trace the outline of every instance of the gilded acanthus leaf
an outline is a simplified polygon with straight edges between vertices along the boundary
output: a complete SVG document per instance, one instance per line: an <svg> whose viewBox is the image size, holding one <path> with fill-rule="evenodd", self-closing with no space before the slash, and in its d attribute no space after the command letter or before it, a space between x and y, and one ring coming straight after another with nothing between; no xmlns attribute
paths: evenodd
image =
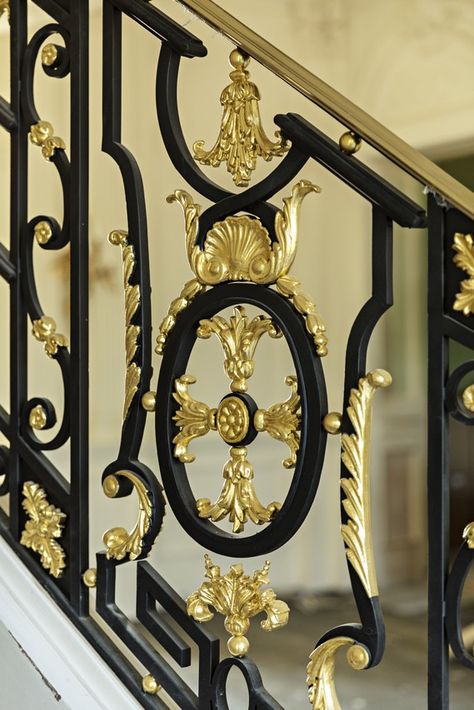
<svg viewBox="0 0 474 710"><path fill-rule="evenodd" d="M257 496L253 483L254 473L253 468L247 459L247 449L243 447L234 447L229 450L231 458L225 465L223 473L224 479L224 484L218 500L213 504L208 498L201 498L196 501L199 517L210 519L215 522L223 519L228 516L230 521L233 525L233 533L241 533L248 519L258 525L270 522L281 507L281 503L274 501L267 506L263 506Z"/></svg>
<svg viewBox="0 0 474 710"><path fill-rule="evenodd" d="M291 468L295 466L300 443L300 437L299 432L301 420L300 403L297 380L295 376L287 376L285 380L286 384L291 387L292 392L289 397L285 402L277 403L271 406L266 410L257 410L254 419L254 424L257 431L265 431L273 438L286 444L290 450L290 456L282 462L285 468Z"/></svg>
<svg viewBox="0 0 474 710"><path fill-rule="evenodd" d="M461 311L464 315L468 316L474 312L474 249L473 238L471 234L454 233L453 249L458 253L452 259L457 266L468 274L469 278L461 281L461 291L456 294L456 299L453 305L454 311Z"/></svg>
<svg viewBox="0 0 474 710"><path fill-rule="evenodd" d="M378 592L373 549L370 502L370 457L372 404L373 396L377 388L390 386L392 377L385 370L375 370L359 380L358 388L351 390L347 412L353 428L353 434L342 434L342 460L351 477L341 479L341 487L345 495L342 504L347 515L347 522L340 527L346 547L346 555L361 581L369 597L377 596Z"/></svg>
<svg viewBox="0 0 474 710"><path fill-rule="evenodd" d="M191 196L183 190L177 190L167 198L168 202L178 202L182 207L185 218L186 246L189 264L201 284L213 285L232 280L242 280L262 284L273 284L281 277L288 273L296 254L298 231L299 210L304 197L311 192L320 193L320 188L306 180L301 180L293 186L291 196L283 200L283 207L275 216L275 230L276 240L272 242L268 232L258 219L247 215L231 216L220 222L215 223L206 236L203 248L196 243L199 227L200 205L194 203Z"/></svg>
<svg viewBox="0 0 474 710"><path fill-rule="evenodd" d="M45 491L36 483L29 481L24 483L22 492L24 497L22 505L29 518L26 523L19 542L26 547L30 548L41 556L41 564L53 577L60 578L66 565L64 550L56 540L61 537L66 516L61 510L48 502Z"/></svg>
<svg viewBox="0 0 474 710"><path fill-rule="evenodd" d="M140 305L141 294L139 285L129 283L136 266L134 246L128 244L127 232L120 230L114 230L109 235L109 242L113 245L120 246L122 250L123 270L123 280L125 300L125 340L126 362L125 391L123 413L123 420L125 420L134 397L139 388L141 376L141 369L133 360L138 348L138 341L141 331L141 327L131 322Z"/></svg>
<svg viewBox="0 0 474 710"><path fill-rule="evenodd" d="M223 317L217 315L210 319L201 320L197 332L198 337L207 339L214 333L219 339L225 354L224 369L231 381L231 390L235 392L245 392L247 388L247 379L252 376L254 369L254 363L253 356L258 343L263 334L267 333L273 338L281 338L281 333L274 324L271 318L260 315L249 321L243 306L237 306L234 310L229 322Z"/></svg>
<svg viewBox="0 0 474 710"><path fill-rule="evenodd" d="M354 639L347 637L335 637L324 642L315 648L311 654L307 669L307 680L309 700L313 710L342 710L337 695L334 681L336 653L341 647L348 646L347 659L352 668L356 670L363 670L367 665L369 661L368 655L364 648L354 643Z"/></svg>
<svg viewBox="0 0 474 710"><path fill-rule="evenodd" d="M139 509L137 521L130 532L122 527L115 527L108 530L104 533L103 540L106 547L106 555L107 559L123 560L127 554L130 560L135 560L141 555L143 546L143 539L150 528L152 513L152 502L144 482L135 474L129 471L119 471L114 476L122 476L131 481L138 495ZM103 489L107 492L105 484Z"/></svg>
<svg viewBox="0 0 474 710"><path fill-rule="evenodd" d="M173 439L173 444L175 444L174 455L183 463L190 463L195 460L195 456L188 453L188 446L192 439L204 436L212 429L216 430L216 410L209 407L206 404L193 399L190 395L188 389L189 385L196 383L196 378L190 375L184 375L175 381L175 391L172 396L180 406L173 418L179 430Z"/></svg>
<svg viewBox="0 0 474 710"><path fill-rule="evenodd" d="M303 316L307 330L313 339L317 354L321 357L326 356L328 352L327 346L328 340L326 334L326 328L320 314L318 313L316 305L308 295L304 293L299 281L293 277L287 276L283 276L276 281L276 287L278 291L290 301L295 309Z"/></svg>
<svg viewBox="0 0 474 710"><path fill-rule="evenodd" d="M187 613L199 622L206 622L213 618L214 614L208 607L212 607L219 613L225 616L225 630L232 635L227 644L231 654L235 656L244 656L250 646L246 635L250 625L250 618L262 612L268 616L259 624L264 631L271 631L287 624L289 616L289 608L286 603L276 598L276 594L270 589L261 590L261 586L269 584L268 572L271 564L267 561L262 569L255 571L252 577L245 575L241 564L233 564L225 575L221 575L220 567L213 564L206 553L205 558L206 575L207 579L187 600Z"/></svg>
<svg viewBox="0 0 474 710"><path fill-rule="evenodd" d="M232 81L221 93L220 102L223 107L223 113L219 135L215 144L209 151L204 150L204 140L196 141L193 146L195 159L202 164L217 167L224 161L236 185L244 187L249 184L252 172L255 169L258 157L262 157L267 162L275 156L283 156L291 145L280 135L279 131L276 132L277 142L272 142L266 135L262 126L258 103L260 99L259 91L255 84L249 81L249 72L245 69L250 59L238 50L234 50L229 57L234 70L229 74Z"/></svg>
<svg viewBox="0 0 474 710"><path fill-rule="evenodd" d="M155 353L162 355L163 354L169 332L174 328L178 314L182 311L193 301L196 296L205 291L206 287L199 282L198 279L192 279L186 283L178 297L172 301L168 309L168 313L161 323L156 341Z"/></svg>

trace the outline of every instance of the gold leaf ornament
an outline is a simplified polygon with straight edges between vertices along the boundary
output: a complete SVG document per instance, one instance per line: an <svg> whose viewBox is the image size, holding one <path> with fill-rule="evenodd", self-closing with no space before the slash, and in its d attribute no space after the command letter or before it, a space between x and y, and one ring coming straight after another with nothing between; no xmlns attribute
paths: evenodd
<svg viewBox="0 0 474 710"><path fill-rule="evenodd" d="M60 578L66 565L65 558L65 552L57 540L62 536L66 515L58 508L48 502L45 490L36 483L31 481L24 482L22 491L24 498L22 506L29 518L26 522L19 543L40 555L41 565L55 578Z"/></svg>
<svg viewBox="0 0 474 710"><path fill-rule="evenodd" d="M206 404L193 399L189 393L189 386L196 382L196 378L191 375L184 375L175 381L175 391L172 398L179 404L179 408L173 418L179 430L173 439L175 445L174 454L182 463L192 463L196 457L188 452L189 443L195 438L205 436L211 429L216 430L216 409L212 409Z"/></svg>
<svg viewBox="0 0 474 710"><path fill-rule="evenodd" d="M258 343L263 334L268 333L270 337L276 339L281 337L281 331L276 327L271 318L260 315L256 316L250 320L247 316L244 307L238 306L233 309L233 314L228 321L223 317L217 315L210 319L202 319L197 330L198 337L202 339L210 338L213 333L218 337L225 354L224 369L231 382L230 388L234 392L245 392L247 388L247 379L251 377L254 371L255 364L253 358Z"/></svg>
<svg viewBox="0 0 474 710"><path fill-rule="evenodd" d="M469 278L461 281L461 291L457 293L453 308L456 311L461 311L466 317L474 313L474 249L473 238L471 234L455 233L452 248L456 251L456 255L453 257L453 261L457 267L467 273Z"/></svg>
<svg viewBox="0 0 474 710"><path fill-rule="evenodd" d="M266 618L260 622L260 627L267 632L280 628L288 623L290 609L285 602L277 599L273 589L260 589L269 583L268 575L270 563L266 562L261 570L254 571L252 577L245 575L242 564L233 564L225 575L221 575L220 567L214 564L206 553L205 558L206 580L187 600L187 613L199 622L206 622L212 619L214 615L210 608L225 616L224 628L231 636L227 644L229 652L234 656L245 656L250 645L245 635L250 627L250 619L260 613L266 613Z"/></svg>
<svg viewBox="0 0 474 710"><path fill-rule="evenodd" d="M126 362L125 390L123 412L124 421L134 397L139 387L141 376L141 368L133 360L138 348L138 341L141 331L141 327L132 323L133 318L139 308L141 297L139 284L131 284L130 280L136 267L136 263L134 246L128 243L128 237L127 232L120 230L114 230L109 235L108 240L110 244L121 247L123 266L123 282L125 301L125 340Z"/></svg>
<svg viewBox="0 0 474 710"><path fill-rule="evenodd" d="M370 461L372 402L375 391L380 388L388 387L392 381L391 375L383 369L373 371L359 380L358 388L351 390L347 412L354 432L342 434L342 460L351 477L341 479L341 487L344 493L342 504L347 515L347 522L341 526L341 531L346 547L346 556L358 575L369 597L377 596L378 590L373 549L370 501Z"/></svg>
<svg viewBox="0 0 474 710"><path fill-rule="evenodd" d="M283 466L288 469L295 466L300 443L300 438L299 431L301 423L300 398L298 392L298 386L296 376L287 376L285 380L286 384L291 388L291 393L288 399L284 402L275 404L271 406L266 410L260 409L255 413L254 424L257 431L265 431L273 438L286 444L290 450L290 456L283 461Z"/></svg>
<svg viewBox="0 0 474 710"><path fill-rule="evenodd" d="M216 522L228 517L233 526L233 533L243 532L245 524L249 519L255 524L259 525L270 522L281 508L281 503L275 501L264 507L258 498L253 484L254 472L253 467L247 459L247 447L231 447L230 452L230 458L225 465L223 473L224 484L218 500L214 504L207 498L200 498L196 502L199 517L209 519Z"/></svg>
<svg viewBox="0 0 474 710"><path fill-rule="evenodd" d="M230 74L231 82L221 93L220 102L223 108L223 114L219 134L215 144L210 150L204 150L204 140L197 140L193 146L195 160L201 164L216 167L225 162L235 184L240 187L246 187L249 183L259 157L269 162L274 156L283 156L289 149L291 143L282 137L278 130L275 134L277 139L274 143L266 135L263 129L259 109L260 94L256 85L249 80L249 73L246 69L250 60L248 56L236 48L229 57L233 70Z"/></svg>

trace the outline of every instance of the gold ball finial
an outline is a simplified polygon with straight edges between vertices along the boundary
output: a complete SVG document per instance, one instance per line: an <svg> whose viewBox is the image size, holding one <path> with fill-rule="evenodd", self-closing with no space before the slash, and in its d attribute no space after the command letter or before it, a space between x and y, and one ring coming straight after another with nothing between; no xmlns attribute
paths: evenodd
<svg viewBox="0 0 474 710"><path fill-rule="evenodd" d="M248 652L250 644L248 640L245 636L233 636L227 641L227 646L230 653L234 656L239 657L244 656Z"/></svg>
<svg viewBox="0 0 474 710"><path fill-rule="evenodd" d="M462 394L462 399L464 407L470 412L474 412L474 385L470 385L465 388Z"/></svg>
<svg viewBox="0 0 474 710"><path fill-rule="evenodd" d="M342 152L351 155L355 153L360 149L361 145L361 138L352 131L347 131L340 136L339 142L339 146Z"/></svg>
<svg viewBox="0 0 474 710"><path fill-rule="evenodd" d="M31 427L36 430L40 430L44 429L47 423L47 415L46 411L42 405L37 405L31 409L28 420Z"/></svg>
<svg viewBox="0 0 474 710"><path fill-rule="evenodd" d="M35 226L34 229L34 233L37 243L41 245L48 243L51 238L53 234L51 226L49 222L44 220L40 220Z"/></svg>
<svg viewBox="0 0 474 710"><path fill-rule="evenodd" d="M116 476L112 474L107 476L104 480L102 485L105 495L110 498L114 498L117 494L119 490L119 482Z"/></svg>
<svg viewBox="0 0 474 710"><path fill-rule="evenodd" d="M97 572L96 568L88 568L84 573L82 577L84 584L89 588L95 588L97 581Z"/></svg>
<svg viewBox="0 0 474 710"><path fill-rule="evenodd" d="M147 675L142 678L142 688L145 693L150 694L157 694L161 687L157 682L154 677L150 674Z"/></svg>
<svg viewBox="0 0 474 710"><path fill-rule="evenodd" d="M235 69L239 70L243 70L249 65L250 57L239 49L235 48L230 54L229 59L230 63Z"/></svg>
<svg viewBox="0 0 474 710"><path fill-rule="evenodd" d="M58 50L56 46L52 43L47 43L43 48L41 54L41 61L43 65L49 67L54 65L57 60L58 56Z"/></svg>
<svg viewBox="0 0 474 710"><path fill-rule="evenodd" d="M348 650L346 656L348 662L351 667L355 670L361 670L365 669L368 665L370 661L370 657L368 651L362 646L358 644L353 644Z"/></svg>
<svg viewBox="0 0 474 710"><path fill-rule="evenodd" d="M156 391L148 391L143 394L141 401L142 406L146 411L150 412L154 412L156 409Z"/></svg>
<svg viewBox="0 0 474 710"><path fill-rule="evenodd" d="M342 423L342 415L337 412L329 412L323 419L323 426L327 433L334 435L338 434L340 431Z"/></svg>

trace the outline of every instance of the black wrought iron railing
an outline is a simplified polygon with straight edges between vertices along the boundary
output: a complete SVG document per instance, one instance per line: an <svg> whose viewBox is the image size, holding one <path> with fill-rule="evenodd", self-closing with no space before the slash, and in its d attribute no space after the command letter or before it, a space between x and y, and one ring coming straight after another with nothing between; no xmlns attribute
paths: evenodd
<svg viewBox="0 0 474 710"><path fill-rule="evenodd" d="M341 531L359 621L328 630L318 641L308 632L308 691L313 709L338 707L334 674L336 650L346 646L349 665L362 671L378 664L383 657L385 634L374 560L370 511L370 426L374 392L391 384L386 370L367 371L367 350L377 321L392 304L392 225L427 228L429 260L428 470L429 554L428 702L431 710L448 707L448 648L471 669L474 657L462 640L459 614L463 585L474 555L474 525L466 521L465 538L451 571L448 566L449 455L446 430L451 416L470 426L474 421L474 389L461 387L464 376L474 370L474 359L450 372L447 346L451 339L473 349L474 281L474 195L341 96L210 1L188 0L183 3L233 41L231 82L221 96L224 112L219 137L208 151L199 140L190 150L181 131L177 86L181 59L205 57L204 43L145 0L103 0L103 149L116 163L122 175L127 211L127 231L113 230L108 239L121 250L124 270L126 387L120 445L115 459L106 466L101 481L108 497L138 496L137 525L130 531L118 526L108 530L95 568L89 568L88 431L88 3L69 0L0 0L0 11L10 23L11 97L0 101L0 122L11 138L11 249L0 248L0 275L10 286L10 409L0 408L0 430L9 443L1 448L2 496L9 496L9 515L0 512L0 533L145 708L167 707L165 695L182 708L227 708L226 679L233 666L241 670L249 691L249 708L280 708L280 703L267 692L249 652L247 633L252 617L264 613L263 629L274 631L288 622L289 608L269 587L269 566L248 575L239 560L269 553L286 544L302 525L315 499L324 459L327 434L341 436ZM328 336L321 314L291 270L298 242L299 206L306 195L319 189L306 179L292 184L302 167L313 159L365 199L372 209L372 294L353 323L346 349L344 397L340 413L328 411L322 359L327 353ZM184 211L187 255L193 278L178 288L155 341L161 364L156 386L152 379L152 323L146 204L139 164L121 138L122 17L128 18L157 39L156 104L160 129L168 157L191 189L214 203L204 211L185 190L176 190L168 197ZM230 570L223 571L206 556L204 581L194 579L190 596L185 601L145 559L157 537L168 504L186 534L209 551L229 557ZM247 73L251 56L342 122L346 129L338 145L301 116L290 113L274 117L280 133L271 141L261 126L257 90ZM36 288L32 249L59 250L70 244L70 343L57 331L54 319L43 311ZM261 337L285 338L296 370L287 378L288 399L264 409L250 395L254 352ZM263 505L251 463L251 442L265 432L289 448L284 464L293 474L286 500ZM219 499L195 498L187 477L194 439L215 430L230 449ZM188 362L197 340L215 336L222 346L229 389L219 402L203 403L193 398ZM52 428L58 418L53 403L39 395L28 399L27 352L32 335L61 370L65 406L57 433L48 441L35 433ZM37 149L58 171L65 203L62 224L50 213L28 218L28 151ZM42 70L54 80L70 76L70 145L66 145L35 107L34 80L39 58ZM354 156L362 138L429 188L428 213ZM122 565L136 565L136 624L132 624L116 603L116 569ZM154 415L160 471L152 471L139 459L146 420ZM240 190L232 193L210 179L200 165L217 166L224 162ZM48 459L48 452L60 447L70 440L70 480ZM225 650L204 624L216 612L224 616L229 639ZM39 6L52 20L27 39L28 6ZM261 158L282 158L268 176L248 188L256 162ZM182 668L196 662L200 673L197 688L191 688L167 658ZM144 678L114 642L117 637L149 672ZM89 590L94 587L97 612L105 623L99 626L89 614ZM277 205L269 201L284 187L289 197ZM256 306L263 314L250 319L244 305ZM228 320L219 313L231 305L235 314ZM196 660L189 639L198 647Z"/></svg>

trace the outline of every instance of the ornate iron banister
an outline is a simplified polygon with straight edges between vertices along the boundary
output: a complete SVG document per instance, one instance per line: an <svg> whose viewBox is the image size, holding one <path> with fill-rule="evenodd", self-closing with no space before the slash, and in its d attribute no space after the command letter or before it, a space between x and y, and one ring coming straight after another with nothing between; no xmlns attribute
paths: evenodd
<svg viewBox="0 0 474 710"><path fill-rule="evenodd" d="M103 150L113 161L124 187L126 225L110 225L108 242L120 248L123 277L123 312L114 313L124 329L124 398L119 446L102 472L102 492L110 499L130 496L138 511L132 529L116 525L103 533L104 550L96 552L96 566L89 567L88 308L88 3L75 0L0 0L0 18L11 21L11 103L0 97L0 125L11 137L11 248L0 245L0 276L10 287L10 411L0 406L0 430L10 445L0 447L0 496L9 496L9 515L0 508L0 533L145 709L167 708L165 693L183 710L227 710L226 683L230 669L239 669L247 686L251 708L274 710L283 707L265 688L257 666L248 655L250 620L260 614L260 629L271 633L291 623L289 605L269 585L269 560L249 575L240 559L269 554L289 542L304 523L316 497L324 463L327 434L341 436L340 486L341 538L359 620L334 627L308 643L307 686L313 710L336 710L335 653L345 646L353 670L371 669L383 659L386 629L379 597L371 519L371 424L375 392L391 385L391 374L381 369L367 371L367 354L373 332L392 302L393 222L407 229L429 227L429 463L428 478L429 576L429 709L448 709L448 643L462 664L474 669L474 657L461 638L460 607L464 583L474 559L474 524L467 524L463 542L450 571L447 544L449 496L448 417L474 425L474 385L464 386L463 379L474 371L473 359L449 370L449 340L474 348L474 206L472 193L316 77L209 0L179 0L237 44L230 55L230 81L221 93L222 119L217 138L211 148L198 138L190 149L181 130L177 88L180 60L204 57L208 52L202 41L145 0L103 0ZM371 213L371 294L354 319L346 344L343 399L340 412L329 412L322 359L332 355L332 329L292 270L298 246L303 237L300 216L303 200L316 205L325 198L319 186L297 174L313 160L362 197ZM157 43L156 110L166 154L191 191L170 186L167 203L177 203L184 215L182 257L192 271L159 325L155 349L160 364L153 384L151 273L148 245L147 206L140 164L122 138L122 17L151 34ZM276 115L276 140L269 140L260 116L260 94L248 68L251 56L350 128L338 145L303 117L290 113ZM232 558L223 570L205 554L205 580L191 580L185 601L145 559L160 534L168 504L184 534L210 552ZM36 285L33 250L60 251L70 244L71 346L51 316L43 313ZM291 372L285 376L288 397L265 408L252 397L253 373L259 366L260 340L284 340L291 357ZM35 110L34 80L39 56L42 70L50 79L70 76L71 146ZM59 175L63 208L62 225L51 215L28 216L28 149L37 151ZM224 479L217 499L195 497L192 485L193 439L210 435L231 447L219 473ZM187 368L197 341L219 340L228 390L209 404L193 397L195 378ZM55 407L46 397L27 397L29 341L60 369L64 391L63 415L55 436L44 436L56 423ZM354 156L362 138L430 188L427 217L423 208ZM282 474L289 479L283 500L261 500L260 471L252 465L252 444L258 436L283 444ZM133 622L117 604L120 564L136 567L136 618ZM140 460L146 420L153 416L159 469L154 471ZM223 615L230 657L223 658L219 640L203 626L216 612ZM27 39L27 9L31 4L42 8L52 19ZM224 164L240 192L228 192L199 166L216 168ZM70 480L47 456L69 441L71 470ZM260 181L248 188L257 161L282 160ZM199 675L194 688L178 671L194 662L197 649ZM90 589L101 625L90 614ZM203 210L196 192L214 204ZM120 652L116 638L127 648L127 657ZM287 197L271 202L281 189ZM260 312L248 316L246 305Z"/></svg>
<svg viewBox="0 0 474 710"><path fill-rule="evenodd" d="M247 54L320 107L412 176L445 198L449 202L474 219L474 193L442 169L336 90L211 0L177 0L207 23L227 37Z"/></svg>

